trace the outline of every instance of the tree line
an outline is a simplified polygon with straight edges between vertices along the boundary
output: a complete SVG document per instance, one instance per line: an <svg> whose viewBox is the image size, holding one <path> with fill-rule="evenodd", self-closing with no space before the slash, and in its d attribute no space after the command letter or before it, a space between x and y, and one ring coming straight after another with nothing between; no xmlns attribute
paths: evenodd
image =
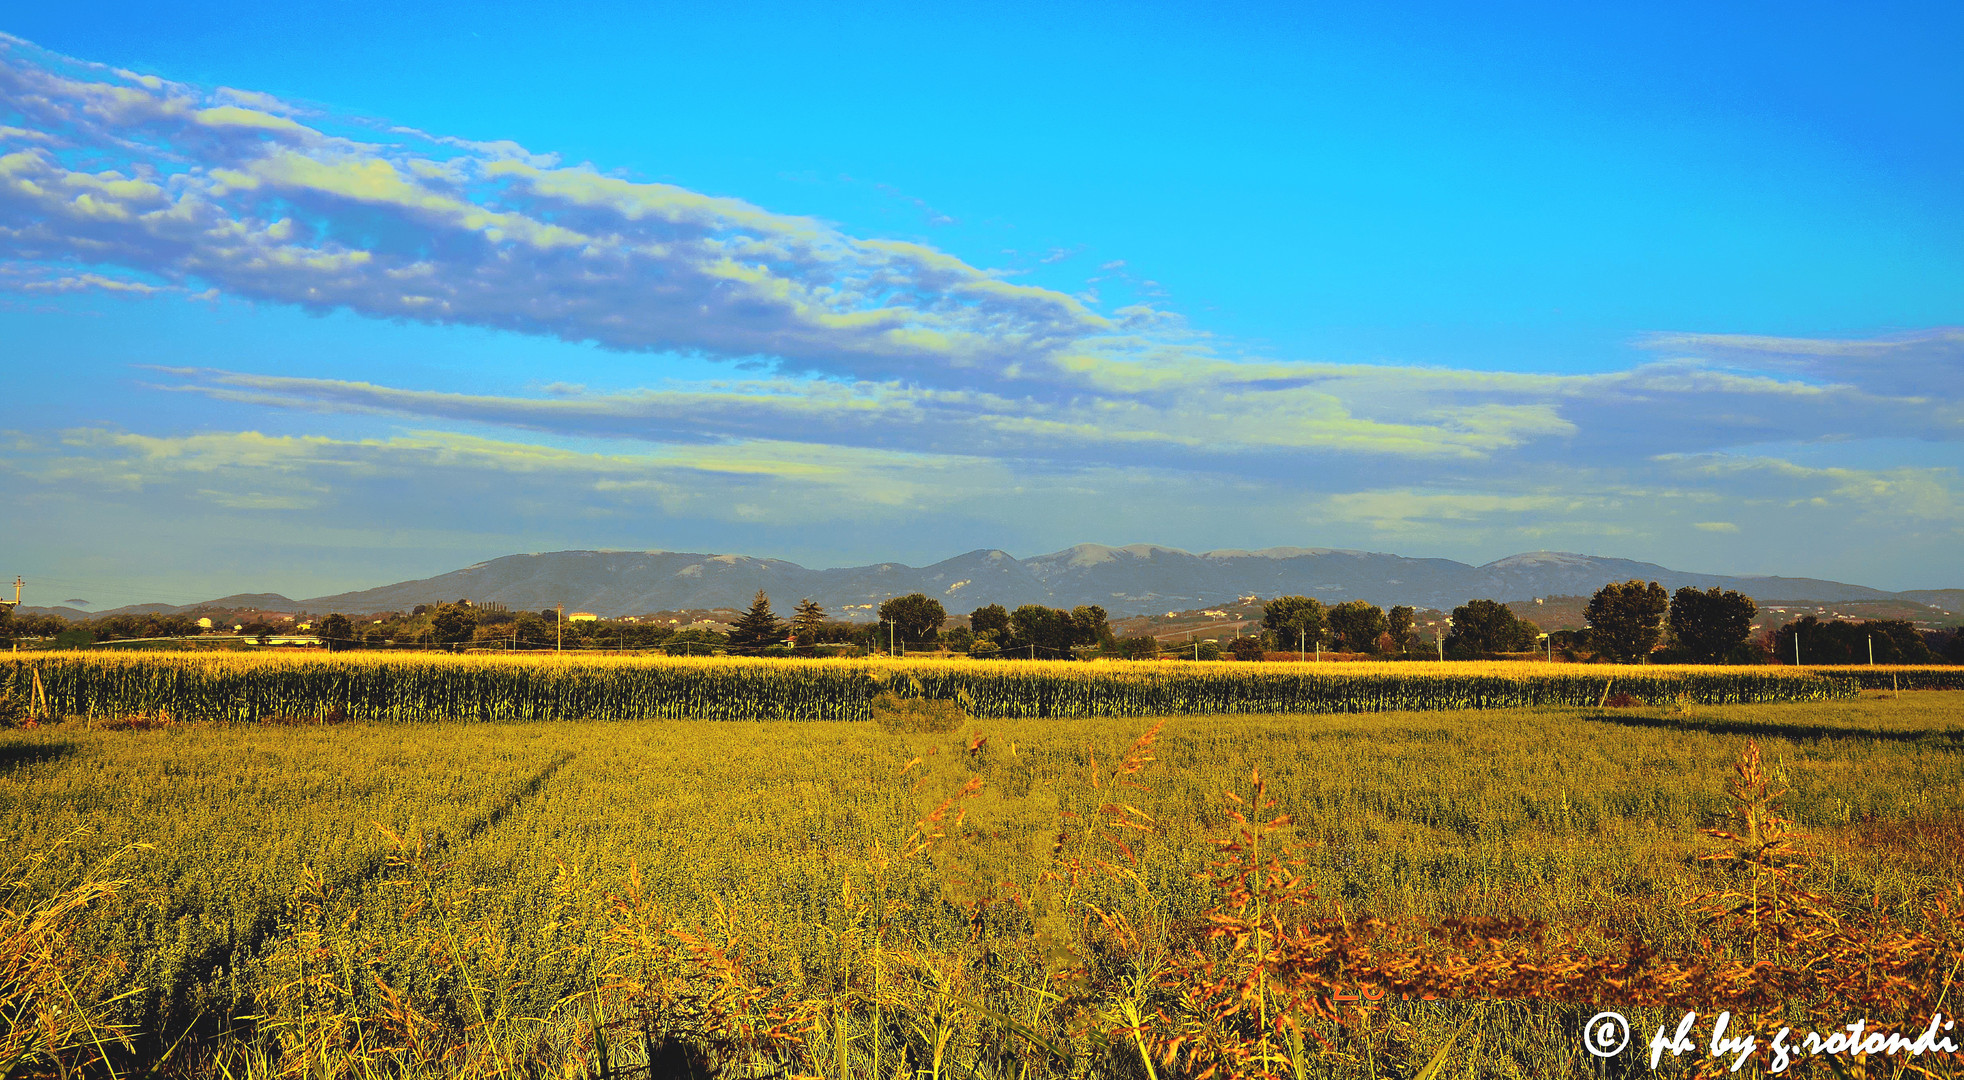
<svg viewBox="0 0 1964 1080"><path fill-rule="evenodd" d="M1054 659L1105 657L1149 659L1171 650L1193 658L1258 660L1268 653L1333 651L1390 658L1480 658L1541 651L1630 662L1655 656L1659 662L1840 664L1964 662L1964 630L1921 631L1906 620L1825 621L1812 614L1755 636L1756 601L1734 590L1681 588L1670 594L1657 583L1634 580L1606 585L1591 597L1585 612L1586 630L1548 633L1495 600L1478 598L1453 609L1446 625L1429 638L1415 625L1416 609L1401 605L1386 609L1357 600L1327 606L1312 596L1283 596L1266 602L1259 632L1226 643L1198 642L1167 650L1150 635L1117 638L1105 609L1095 604L1063 609L1028 603L1012 611L993 603L970 611L967 625L943 630L950 618L941 602L918 592L881 603L876 624L833 619L810 597L800 601L789 620L778 619L762 589L726 636L711 629L619 620L565 622L555 610L512 612L462 601L417 606L357 623L339 612L320 619L314 631L334 649L416 647L659 649L678 654L809 655L818 652L942 649L979 658ZM52 615L20 615L0 606L0 647L15 641L50 641L69 646L137 638L190 637L202 633L195 614L122 614L75 622ZM248 638L290 628L256 622L243 629Z"/></svg>

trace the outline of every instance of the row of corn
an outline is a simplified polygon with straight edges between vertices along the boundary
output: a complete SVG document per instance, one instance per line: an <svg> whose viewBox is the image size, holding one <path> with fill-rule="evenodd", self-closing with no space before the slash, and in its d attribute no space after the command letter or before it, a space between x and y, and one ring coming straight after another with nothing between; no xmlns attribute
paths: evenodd
<svg viewBox="0 0 1964 1080"><path fill-rule="evenodd" d="M0 658L0 687L49 715L100 718L164 714L179 722L333 718L361 721L536 721L556 719L863 720L877 694L957 700L977 717L1109 717L1236 713L1316 713L1596 705L1615 697L1621 702L1718 704L1809 701L1851 697L1859 687L1854 675L1786 668L1694 666L1589 667L1524 663L1179 664L1146 662L981 662L965 660L825 660L726 658L595 658L354 655L345 656L69 654Z"/></svg>
<svg viewBox="0 0 1964 1080"><path fill-rule="evenodd" d="M1964 690L1964 666L1925 666L1851 665L1834 667L1822 667L1815 670L1834 677L1852 679L1863 690Z"/></svg>

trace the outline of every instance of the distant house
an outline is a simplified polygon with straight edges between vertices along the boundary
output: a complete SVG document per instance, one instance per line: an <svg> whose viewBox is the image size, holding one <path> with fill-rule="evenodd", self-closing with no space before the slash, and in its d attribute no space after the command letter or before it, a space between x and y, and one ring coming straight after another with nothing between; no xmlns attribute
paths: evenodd
<svg viewBox="0 0 1964 1080"><path fill-rule="evenodd" d="M597 621L598 617L596 614L587 612L575 612L567 614L566 618L568 622L588 622Z"/></svg>
<svg viewBox="0 0 1964 1080"><path fill-rule="evenodd" d="M208 617L202 617L197 620L197 625L202 629L210 630L213 625L212 620Z"/></svg>

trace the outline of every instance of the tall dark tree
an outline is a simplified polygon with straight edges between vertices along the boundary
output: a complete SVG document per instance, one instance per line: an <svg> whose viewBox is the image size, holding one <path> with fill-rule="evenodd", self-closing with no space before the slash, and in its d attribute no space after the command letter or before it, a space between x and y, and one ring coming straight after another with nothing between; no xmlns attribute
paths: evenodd
<svg viewBox="0 0 1964 1080"><path fill-rule="evenodd" d="M1000 643L1009 636L1011 625L1009 612L1000 604L990 604L973 611L970 616L970 626L973 633L979 638L990 634Z"/></svg>
<svg viewBox="0 0 1964 1080"><path fill-rule="evenodd" d="M1329 627L1338 649L1349 652L1370 652L1376 649L1379 636L1388 630L1389 624L1385 614L1380 608L1360 599L1339 604L1329 609L1327 616Z"/></svg>
<svg viewBox="0 0 1964 1080"><path fill-rule="evenodd" d="M1391 607L1387 615L1388 631L1396 643L1396 648L1401 651L1409 647L1414 629L1416 612L1413 607L1402 605Z"/></svg>
<svg viewBox="0 0 1964 1080"><path fill-rule="evenodd" d="M1759 613L1754 600L1737 592L1714 587L1707 591L1685 586L1676 591L1670 602L1669 625L1677 644L1694 658L1713 663L1745 643L1751 632L1753 618Z"/></svg>
<svg viewBox="0 0 1964 1080"><path fill-rule="evenodd" d="M1454 609L1451 614L1451 630L1446 639L1446 648L1457 655L1468 656L1508 652L1523 652L1533 648L1539 632L1533 623L1520 620L1504 605L1489 599L1476 599Z"/></svg>
<svg viewBox="0 0 1964 1080"><path fill-rule="evenodd" d="M896 634L903 645L933 641L946 618L946 613L940 602L920 593L890 599L880 605L878 612L880 619L893 623Z"/></svg>
<svg viewBox="0 0 1964 1080"><path fill-rule="evenodd" d="M1623 662L1634 662L1650 653L1661 636L1663 619L1669 607L1669 596L1659 583L1634 580L1606 585L1592 596L1585 613L1590 630L1590 641L1600 651Z"/></svg>
<svg viewBox="0 0 1964 1080"><path fill-rule="evenodd" d="M807 597L800 601L796 608L792 622L792 632L800 645L815 644L827 617L821 606L813 598Z"/></svg>
<svg viewBox="0 0 1964 1080"><path fill-rule="evenodd" d="M756 594L751 606L735 623L728 635L728 644L734 650L749 652L781 643L785 635L784 624L774 615L765 592L761 588Z"/></svg>
<svg viewBox="0 0 1964 1080"><path fill-rule="evenodd" d="M1326 609L1320 601L1306 596L1283 596L1270 601L1265 605L1263 623L1265 630L1273 634L1279 649L1305 651L1323 642L1325 637Z"/></svg>

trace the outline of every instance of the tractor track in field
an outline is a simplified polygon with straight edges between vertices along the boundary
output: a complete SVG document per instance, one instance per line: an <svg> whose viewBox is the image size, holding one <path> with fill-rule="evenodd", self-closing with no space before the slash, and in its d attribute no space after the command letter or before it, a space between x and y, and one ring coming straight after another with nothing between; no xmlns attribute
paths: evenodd
<svg viewBox="0 0 1964 1080"><path fill-rule="evenodd" d="M460 845L467 844L505 820L521 804L538 793L560 769L578 755L576 751L561 751L540 769L465 823L454 839L440 830L402 840L414 842L415 859L429 859ZM288 909L284 903L268 903L247 926L245 933L233 941L217 943L187 961L180 986L187 987L209 984L220 977L228 959L247 959L258 955L279 928ZM400 862L401 847L385 844L352 870L325 884L326 891L338 893L359 889L379 880L392 865ZM170 1015L169 1003L159 997L150 1003L142 1028L157 1045L145 1048L153 1052L167 1045L164 1032L181 1024L185 1027L233 1028L237 1018L222 1023L199 1016L188 1020Z"/></svg>
<svg viewBox="0 0 1964 1080"><path fill-rule="evenodd" d="M1742 736L1799 740L1833 740L1911 742L1927 741L1937 745L1948 744L1964 749L1964 730L1940 729L1886 730L1868 728L1854 728L1732 720L1677 719L1623 714L1599 710L1584 714L1583 719L1621 726L1673 731L1685 731L1727 736Z"/></svg>

